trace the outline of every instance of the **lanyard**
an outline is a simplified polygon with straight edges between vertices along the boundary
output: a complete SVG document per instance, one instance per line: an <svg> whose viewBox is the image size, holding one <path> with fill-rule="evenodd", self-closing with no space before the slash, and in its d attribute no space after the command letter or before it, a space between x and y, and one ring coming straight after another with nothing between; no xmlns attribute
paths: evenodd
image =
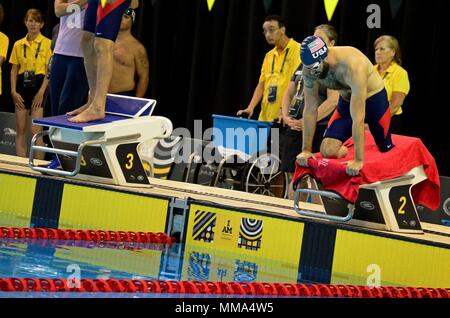
<svg viewBox="0 0 450 318"><path fill-rule="evenodd" d="M301 91L302 83L303 79L301 79L298 81L296 93L297 97L299 95Z"/></svg>
<svg viewBox="0 0 450 318"><path fill-rule="evenodd" d="M280 74L284 73L283 72L284 67L287 57L287 56L289 52L289 48L287 48L284 58L281 69L280 70ZM274 53L272 64L272 74L274 74L275 62L275 55Z"/></svg>
<svg viewBox="0 0 450 318"><path fill-rule="evenodd" d="M40 49L41 45L42 42L39 42L37 50L35 55L35 59L37 59ZM24 56L25 60L27 58L26 53L26 46L24 42ZM30 47L31 49L31 46Z"/></svg>

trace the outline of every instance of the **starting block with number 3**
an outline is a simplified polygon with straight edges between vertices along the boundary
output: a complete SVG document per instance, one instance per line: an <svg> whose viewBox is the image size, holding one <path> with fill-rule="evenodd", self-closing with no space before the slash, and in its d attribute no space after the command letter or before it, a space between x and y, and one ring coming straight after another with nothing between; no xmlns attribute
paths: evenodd
<svg viewBox="0 0 450 318"><path fill-rule="evenodd" d="M163 139L171 135L173 127L171 121L165 117L151 116L156 104L155 100L108 94L106 105L106 115L104 119L85 123L69 123L67 115L43 118L34 120L32 124L49 127L49 130L38 133L32 138L29 158L29 165L32 170L56 176L73 177L83 180L111 184L129 186L136 186L148 185L149 181L137 147L142 143L154 139ZM56 154L61 164L61 169L55 169L35 165L33 157L36 151ZM53 148L36 145L36 140L45 136L48 135Z"/></svg>

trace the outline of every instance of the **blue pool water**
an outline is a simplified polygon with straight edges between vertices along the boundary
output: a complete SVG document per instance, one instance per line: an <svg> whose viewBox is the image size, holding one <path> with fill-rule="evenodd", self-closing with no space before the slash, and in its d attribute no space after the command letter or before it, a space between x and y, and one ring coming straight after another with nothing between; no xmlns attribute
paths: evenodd
<svg viewBox="0 0 450 318"><path fill-rule="evenodd" d="M62 278L70 280L75 277L83 279L132 279L155 280L184 280L257 282L296 282L295 267L288 271L284 271L279 267L287 265L269 261L259 260L252 262L234 257L225 257L211 251L203 251L179 244L168 246L158 244L124 243L110 242L106 243L25 239L0 239L0 278L16 277L21 278ZM87 293L83 295L76 293L75 297L153 297L162 295L137 294L119 295ZM29 293L28 297L68 297L60 293ZM24 297L24 293L9 293L0 293L0 297Z"/></svg>
<svg viewBox="0 0 450 318"><path fill-rule="evenodd" d="M65 241L29 239L0 239L0 278L43 278L54 279L58 278L67 279L75 278L86 279L122 279L204 281L233 282L242 282L297 283L299 278L298 269L298 264L289 264L273 260L252 257L241 254L232 254L202 247L179 244L168 246L157 244L127 243L109 242L105 243L76 241ZM55 293L24 293L0 292L0 298L7 297L59 297L63 298L72 297L161 297L161 294L152 295L147 294ZM29 221L16 216L0 213L0 226L9 227L30 227ZM163 297L179 297L179 295L167 295Z"/></svg>

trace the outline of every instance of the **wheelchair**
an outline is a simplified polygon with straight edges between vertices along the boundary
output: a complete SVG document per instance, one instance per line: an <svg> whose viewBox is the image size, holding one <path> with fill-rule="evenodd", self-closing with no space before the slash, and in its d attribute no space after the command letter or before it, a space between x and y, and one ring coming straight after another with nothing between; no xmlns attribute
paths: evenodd
<svg viewBox="0 0 450 318"><path fill-rule="evenodd" d="M203 140L177 136L173 136L155 142L143 152L142 156L148 163L149 176L159 178L233 190L284 198L288 188L288 177L286 173L282 172L280 159L274 154L270 153L273 123L262 122L255 120L217 115L213 115L212 138Z"/></svg>
<svg viewBox="0 0 450 318"><path fill-rule="evenodd" d="M192 153L192 162L194 166L193 183L209 186L223 188L276 197L284 198L288 188L288 175L281 170L281 160L274 154L270 153L273 123L264 122L250 119L217 115L213 115L212 141L205 146L201 163L199 160L201 156L197 153Z"/></svg>

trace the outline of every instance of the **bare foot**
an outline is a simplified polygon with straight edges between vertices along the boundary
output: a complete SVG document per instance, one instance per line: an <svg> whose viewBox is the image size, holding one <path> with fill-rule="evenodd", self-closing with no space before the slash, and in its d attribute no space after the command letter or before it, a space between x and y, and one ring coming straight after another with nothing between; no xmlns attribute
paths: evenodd
<svg viewBox="0 0 450 318"><path fill-rule="evenodd" d="M68 119L68 121L76 123L90 122L91 121L104 119L105 117L105 112L102 110L97 108L91 107L89 107L84 111L76 116Z"/></svg>
<svg viewBox="0 0 450 318"><path fill-rule="evenodd" d="M70 112L67 112L67 115L72 116L73 116L77 115L81 113L89 107L89 103L86 104Z"/></svg>

